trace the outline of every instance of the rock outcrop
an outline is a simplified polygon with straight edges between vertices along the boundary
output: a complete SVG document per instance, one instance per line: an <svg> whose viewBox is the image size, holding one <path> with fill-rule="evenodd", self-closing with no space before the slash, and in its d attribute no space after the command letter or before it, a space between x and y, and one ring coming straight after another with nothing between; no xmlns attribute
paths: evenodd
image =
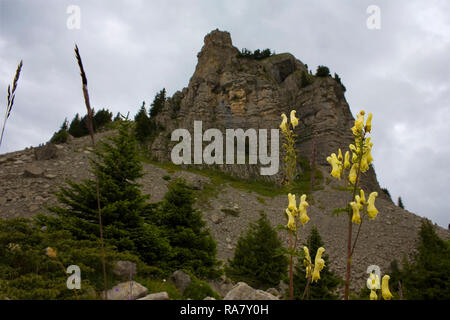
<svg viewBox="0 0 450 320"><path fill-rule="evenodd" d="M215 30L204 37L204 46L198 54L198 63L188 86L168 99L163 109L154 119L164 128L151 144L151 154L159 160L169 161L172 148L177 142L170 141L171 132L178 128L188 129L192 136L194 120L202 121L203 131L209 128L216 128L225 133L225 129L264 129L278 128L281 121L281 113L289 114L290 110L296 110L301 122L297 130L299 156L310 159L315 141L315 157L317 165L327 165L326 157L340 148L347 149L352 140L350 129L354 119L344 96L343 86L331 77L315 77L311 84L302 83L302 73L308 74L307 66L289 53L276 54L261 60L240 56L237 48L233 46L230 33ZM255 177L280 181L283 173L272 176L260 176L259 165L244 165L218 165L219 169L242 178ZM373 168L364 176L364 182L370 190L380 191Z"/></svg>

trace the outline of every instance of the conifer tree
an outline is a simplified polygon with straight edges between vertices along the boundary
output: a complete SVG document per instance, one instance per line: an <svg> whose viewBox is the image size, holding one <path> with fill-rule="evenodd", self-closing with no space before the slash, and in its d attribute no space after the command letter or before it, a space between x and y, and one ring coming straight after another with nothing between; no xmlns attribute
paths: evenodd
<svg viewBox="0 0 450 320"><path fill-rule="evenodd" d="M343 281L329 269L329 258L325 253L322 257L325 261L325 266L320 275L320 281L310 285L310 299L317 300L326 300L337 299L338 297L334 292ZM294 295L295 299L302 299L306 284L306 271L302 260L299 260L295 268L294 281ZM319 233L317 228L313 227L305 245L309 248L311 259L314 259L318 248L323 246L324 244Z"/></svg>
<svg viewBox="0 0 450 320"><path fill-rule="evenodd" d="M143 101L142 105L137 114L136 114L134 118L135 124L135 135L137 140L142 143L150 136L151 130L150 122L145 106L145 101Z"/></svg>
<svg viewBox="0 0 450 320"><path fill-rule="evenodd" d="M170 183L169 188L162 202L147 214L147 221L154 223L161 228L168 239L171 246L171 256L168 262L168 268L172 270L181 269L191 271L200 276L208 276L213 277L217 276L216 244L208 229L205 229L205 222L203 221L201 212L193 208L194 201L193 191L183 180L177 179Z"/></svg>
<svg viewBox="0 0 450 320"><path fill-rule="evenodd" d="M401 197L399 197L398 200L398 206L403 209L404 209L404 205Z"/></svg>
<svg viewBox="0 0 450 320"><path fill-rule="evenodd" d="M439 237L430 221L426 220L422 224L419 234L419 243L417 253L411 263L407 259L403 259L402 268L398 267L395 261L391 266L392 275L391 278L391 284L401 283L404 298L408 300L450 300L450 287L448 284L450 281L450 244ZM396 290L397 284L393 287L394 295Z"/></svg>
<svg viewBox="0 0 450 320"><path fill-rule="evenodd" d="M161 234L159 228L153 225L144 223L142 215L145 210L147 196L142 195L136 180L142 176L142 166L137 156L136 143L130 129L129 121L121 121L118 134L99 144L100 148L96 152L97 158L91 160L92 171L98 174L104 239L122 251L128 250L137 254L147 263L156 263L168 255L170 250L167 240ZM95 181L87 179L79 183L68 180L66 187L61 187L57 195L59 202L63 205L47 208L52 212L56 214L56 218L46 217L41 217L47 225L70 231L78 239L97 239L99 235L96 189Z"/></svg>
<svg viewBox="0 0 450 320"><path fill-rule="evenodd" d="M150 117L152 118L156 116L163 108L166 100L166 91L164 87L161 91L156 94L153 103L151 104L150 113Z"/></svg>
<svg viewBox="0 0 450 320"><path fill-rule="evenodd" d="M233 259L229 261L229 265L226 269L227 274L232 278L238 281L244 281L253 286L260 287L276 286L284 276L286 272L288 264L287 257L284 255L282 243L276 231L271 225L265 214L261 213L259 219L255 222L250 224L247 232L238 239Z"/></svg>

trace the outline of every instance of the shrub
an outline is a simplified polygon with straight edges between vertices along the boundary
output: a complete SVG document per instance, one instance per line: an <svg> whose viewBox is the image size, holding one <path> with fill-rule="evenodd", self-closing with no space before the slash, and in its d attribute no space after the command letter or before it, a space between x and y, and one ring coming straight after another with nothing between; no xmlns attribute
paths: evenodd
<svg viewBox="0 0 450 320"><path fill-rule="evenodd" d="M61 126L59 131L55 132L50 140L50 142L54 143L55 144L59 144L67 142L68 137L69 135L67 131L68 129L68 122L66 118Z"/></svg>
<svg viewBox="0 0 450 320"><path fill-rule="evenodd" d="M257 60L261 60L265 58L269 57L275 54L273 51L273 54L269 48L268 50L268 48L261 51L260 49L256 49L253 53L249 50L245 48L244 47L238 55L238 58L249 58Z"/></svg>
<svg viewBox="0 0 450 320"><path fill-rule="evenodd" d="M328 67L319 65L321 66L319 66L317 67L316 74L314 74L318 77L328 77L330 76L330 72Z"/></svg>
<svg viewBox="0 0 450 320"><path fill-rule="evenodd" d="M189 285L184 291L183 295L185 299L200 300L202 300L207 297L212 297L216 299L216 300L220 300L221 296L213 290L207 282L200 280L194 276L191 275L191 281Z"/></svg>
<svg viewBox="0 0 450 320"><path fill-rule="evenodd" d="M233 279L237 281L244 281L255 287L272 286L278 285L286 272L288 262L286 257L284 256L282 244L276 231L271 225L265 214L261 211L260 217L255 223L251 223L245 235L241 235L237 243L233 259L228 261L229 266L226 269L226 273Z"/></svg>
<svg viewBox="0 0 450 320"><path fill-rule="evenodd" d="M103 290L103 278L100 245L98 241L86 240L76 240L68 231L51 229L43 230L40 225L29 219L18 218L9 220L0 219L0 280L0 299L8 298L13 299L76 299L78 295L82 299L88 298L93 299L97 298L95 292ZM112 286L117 280L112 272L114 260L126 260L136 262L140 274L146 275L147 270L141 261L135 256L125 252L120 254L112 246L105 246L106 266L108 285ZM81 290L77 290L77 294L72 290L68 290L66 286L68 275L65 269L70 265L78 265L81 270ZM46 247L56 250L56 258L51 258L46 255Z"/></svg>

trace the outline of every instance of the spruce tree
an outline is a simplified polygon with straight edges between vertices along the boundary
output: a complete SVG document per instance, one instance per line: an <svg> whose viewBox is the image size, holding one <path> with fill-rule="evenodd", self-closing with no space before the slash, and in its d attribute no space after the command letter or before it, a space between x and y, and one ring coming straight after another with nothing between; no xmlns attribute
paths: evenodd
<svg viewBox="0 0 450 320"><path fill-rule="evenodd" d="M404 205L401 197L399 197L398 200L398 206L403 209L404 209Z"/></svg>
<svg viewBox="0 0 450 320"><path fill-rule="evenodd" d="M135 116L134 118L135 124L135 135L137 140L142 143L150 136L151 131L150 122L145 106L145 100L138 112Z"/></svg>
<svg viewBox="0 0 450 320"><path fill-rule="evenodd" d="M325 261L325 267L320 273L320 279L317 283L313 283L310 285L309 292L310 299L317 300L329 300L338 298L338 296L334 293L338 286L344 282L329 269L329 257L325 253L322 257ZM299 260L295 268L294 281L294 296L296 300L302 299L306 284L306 271L302 260ZM305 245L309 250L311 258L314 261L316 254L318 248L323 246L324 244L319 233L317 228L313 227Z"/></svg>
<svg viewBox="0 0 450 320"><path fill-rule="evenodd" d="M196 275L213 277L217 276L216 244L208 229L205 229L205 222L203 221L201 212L193 208L194 198L192 189L182 180L177 179L169 184L169 189L162 202L157 205L151 211L147 213L147 221L154 223L163 230L164 234L169 240L171 247L171 256L167 264L170 270L182 269L194 272Z"/></svg>
<svg viewBox="0 0 450 320"><path fill-rule="evenodd" d="M271 225L265 214L261 213L259 219L255 222L250 224L247 232L238 239L233 259L228 261L229 265L226 269L227 274L236 281L243 281L248 283L253 286L266 288L270 286L277 286L286 273L288 262L287 257L284 255L282 243L276 231Z"/></svg>
<svg viewBox="0 0 450 320"><path fill-rule="evenodd" d="M163 108L166 100L166 91L164 87L161 91L156 94L153 102L151 105L150 112L150 116L151 118L156 116Z"/></svg>
<svg viewBox="0 0 450 320"><path fill-rule="evenodd" d="M118 134L110 138L105 142L100 142L96 152L96 158L91 160L92 173L98 175L100 194L100 199L104 238L109 243L116 246L121 252L127 250L137 253L145 262L157 264L159 260L168 255L170 250L167 240L161 234L159 228L153 225L144 223L142 215L146 208L146 200L148 196L142 195L136 180L142 176L142 166L137 155L136 144L128 121L122 121L119 127ZM56 214L56 218L46 217L41 217L47 225L70 231L78 239L97 239L99 235L96 186L96 181L87 179L79 183L68 180L66 187L61 187L57 195L59 202L63 205L47 208L52 212Z"/></svg>
<svg viewBox="0 0 450 320"><path fill-rule="evenodd" d="M393 272L391 278L392 287L394 295L397 288L397 282L401 282L403 294L404 298L410 300L450 300L450 265L450 245L437 235L431 222L427 220L422 223L419 235L419 243L417 253L411 263L407 259L403 259L403 263L402 268L398 268L394 262L391 266Z"/></svg>

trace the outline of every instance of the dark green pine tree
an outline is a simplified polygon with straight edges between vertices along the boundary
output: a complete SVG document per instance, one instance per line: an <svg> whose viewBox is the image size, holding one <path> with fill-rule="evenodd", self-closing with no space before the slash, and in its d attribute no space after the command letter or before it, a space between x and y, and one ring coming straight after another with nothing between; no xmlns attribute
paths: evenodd
<svg viewBox="0 0 450 320"><path fill-rule="evenodd" d="M87 127L84 125L83 124L78 113L77 113L71 122L68 130L69 134L70 134L74 137L80 137L86 135L88 132Z"/></svg>
<svg viewBox="0 0 450 320"><path fill-rule="evenodd" d="M391 274L390 287L394 294L398 289L398 282L401 282L402 289L404 298L408 300L450 300L450 264L450 243L443 240L437 235L431 222L427 220L422 224L419 236L420 240L417 253L412 262L409 262L404 258L402 268L398 268L395 261L391 267L392 276Z"/></svg>
<svg viewBox="0 0 450 320"><path fill-rule="evenodd" d="M151 126L150 122L145 106L145 101L143 101L142 105L138 112L135 116L134 118L135 124L135 135L137 140L142 143L146 141L146 139L150 136L151 132Z"/></svg>
<svg viewBox="0 0 450 320"><path fill-rule="evenodd" d="M167 240L161 234L159 228L153 225L144 223L142 215L146 208L146 200L148 196L142 195L136 180L142 176L142 165L138 159L135 140L128 121L122 121L119 126L118 134L112 137L106 142L100 142L96 152L97 158L91 160L92 174L98 174L103 231L105 240L122 251L128 250L137 254L147 263L156 263L168 255L170 251ZM56 214L56 218L46 217L40 217L46 225L70 231L78 239L99 239L99 232L96 187L96 181L92 179L78 183L67 181L68 187L61 187L57 195L59 202L63 205L47 208L52 212Z"/></svg>
<svg viewBox="0 0 450 320"><path fill-rule="evenodd" d="M161 228L168 239L172 248L171 257L167 264L170 270L182 269L193 272L199 276L205 276L214 277L218 275L217 270L218 262L216 259L216 243L210 234L209 230L205 228L205 222L203 221L201 212L192 207L195 201L192 189L182 180L177 179L169 184L169 189L161 203L153 209L153 212L148 213L148 221L155 224Z"/></svg>
<svg viewBox="0 0 450 320"><path fill-rule="evenodd" d="M151 118L156 116L163 108L166 100L166 91L164 87L161 91L156 94L153 102L151 105L150 112L150 116Z"/></svg>
<svg viewBox="0 0 450 320"><path fill-rule="evenodd" d="M335 291L344 281L340 278L329 269L329 256L324 253L322 257L325 261L325 267L320 273L320 278L317 283L311 283L309 291L310 299L317 300L327 300L338 299L338 297L335 293ZM294 279L294 298L298 300L302 299L307 281L306 280L306 271L302 260L299 260L295 268ZM313 264L315 257L318 248L323 246L324 244L316 227L313 227L305 245L308 247Z"/></svg>
<svg viewBox="0 0 450 320"><path fill-rule="evenodd" d="M236 281L244 281L255 287L265 288L278 285L285 276L288 264L287 257L284 255L282 243L276 231L271 225L265 214L261 213L260 218L255 222L250 224L247 232L238 239L233 259L228 261L229 265L226 269L227 274Z"/></svg>
<svg viewBox="0 0 450 320"><path fill-rule="evenodd" d="M398 200L398 206L403 209L404 209L404 205L401 197L399 197Z"/></svg>

